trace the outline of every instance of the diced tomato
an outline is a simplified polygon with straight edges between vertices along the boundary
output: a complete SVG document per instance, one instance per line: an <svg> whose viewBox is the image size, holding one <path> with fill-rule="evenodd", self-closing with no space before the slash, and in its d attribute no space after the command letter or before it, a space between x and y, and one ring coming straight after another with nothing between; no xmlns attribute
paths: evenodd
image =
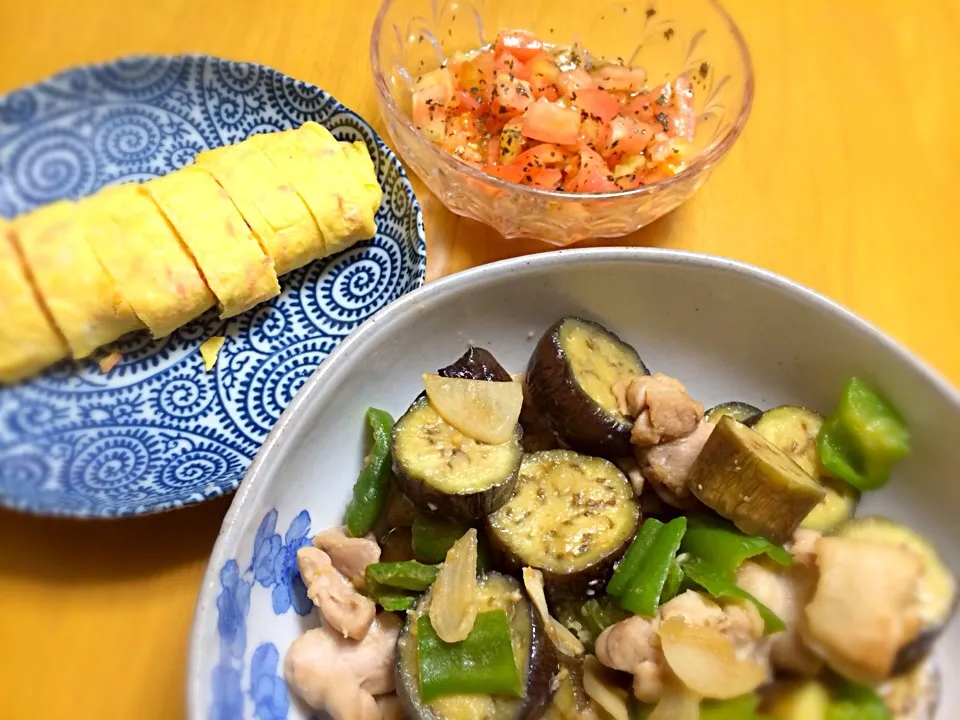
<svg viewBox="0 0 960 720"><path fill-rule="evenodd" d="M447 112L445 104L445 89L439 85L434 85L418 91L413 94L412 103L412 119L414 123L431 141L439 144L444 142Z"/></svg>
<svg viewBox="0 0 960 720"><path fill-rule="evenodd" d="M460 68L459 77L460 83L463 90L477 98L484 103L489 103L494 86L495 78L494 66L495 62L494 54L490 51L485 51L478 54L470 60L463 63Z"/></svg>
<svg viewBox="0 0 960 720"><path fill-rule="evenodd" d="M661 106L656 103L656 96L651 93L641 93L628 101L624 108L624 114L628 114L632 115L642 122L649 122L653 121L656 114L660 112Z"/></svg>
<svg viewBox="0 0 960 720"><path fill-rule="evenodd" d="M473 162L479 163L483 158L479 150L479 134L474 124L474 117L468 112L448 118L446 125L446 134L443 146L445 150L456 157Z"/></svg>
<svg viewBox="0 0 960 720"><path fill-rule="evenodd" d="M530 73L520 60L509 53L505 53L496 59L495 66L496 73L506 73L522 80L530 80Z"/></svg>
<svg viewBox="0 0 960 720"><path fill-rule="evenodd" d="M523 118L517 117L508 122L504 127L499 137L499 162L506 164L514 161L523 151L524 139L522 132Z"/></svg>
<svg viewBox="0 0 960 720"><path fill-rule="evenodd" d="M561 73L560 69L548 53L542 51L533 58L524 62L532 77L540 75L549 83L555 83L559 77Z"/></svg>
<svg viewBox="0 0 960 720"><path fill-rule="evenodd" d="M561 145L572 145L578 143L581 121L580 111L575 108L565 107L555 102L540 100L530 106L524 115L523 134L527 137L546 142Z"/></svg>
<svg viewBox="0 0 960 720"><path fill-rule="evenodd" d="M563 174L561 170L554 168L537 168L524 175L523 181L527 184L536 187L553 190L559 189Z"/></svg>
<svg viewBox="0 0 960 720"><path fill-rule="evenodd" d="M580 142L580 147L589 147L599 150L605 150L607 146L609 139L610 128L608 124L602 123L598 120L594 118L588 118L581 123Z"/></svg>
<svg viewBox="0 0 960 720"><path fill-rule="evenodd" d="M588 72L579 67L572 70L562 72L558 77L556 83L559 91L565 95L571 95L581 89L594 87L594 83L592 78Z"/></svg>
<svg viewBox="0 0 960 720"><path fill-rule="evenodd" d="M672 85L673 89L671 107L664 113L667 118L667 124L666 131L668 136L690 141L694 140L694 132L696 121L696 113L693 103L693 92L691 83L687 76L679 76Z"/></svg>
<svg viewBox="0 0 960 720"><path fill-rule="evenodd" d="M553 166L560 166L566 164L570 155L555 145L547 143L543 143L530 148L522 153L515 159L513 164L519 165L527 170L540 167Z"/></svg>
<svg viewBox="0 0 960 720"><path fill-rule="evenodd" d="M512 182L519 183L523 177L524 173L522 166L512 164L510 165L485 165L482 169L489 174L493 175L501 179Z"/></svg>
<svg viewBox="0 0 960 720"><path fill-rule="evenodd" d="M612 192L619 190L606 163L598 153L585 147L580 153L580 169L577 173L575 187L577 192L593 193Z"/></svg>
<svg viewBox="0 0 960 720"><path fill-rule="evenodd" d="M550 85L544 89L541 93L539 97L551 102L555 102L559 99L559 95L557 91L556 86Z"/></svg>
<svg viewBox="0 0 960 720"><path fill-rule="evenodd" d="M647 125L642 123L632 116L625 116L619 115L610 122L610 132L604 155L609 156L633 155L641 153L652 141L654 137L660 130L659 126Z"/></svg>
<svg viewBox="0 0 960 720"><path fill-rule="evenodd" d="M562 189L568 192L576 192L576 177L580 168L580 156L578 152L570 157L563 169L566 176Z"/></svg>
<svg viewBox="0 0 960 720"><path fill-rule="evenodd" d="M499 136L494 136L487 140L486 148L487 164L496 164L499 160Z"/></svg>
<svg viewBox="0 0 960 720"><path fill-rule="evenodd" d="M482 107L479 99L470 93L461 90L457 90L458 104L459 109L471 112L477 112Z"/></svg>
<svg viewBox="0 0 960 720"><path fill-rule="evenodd" d="M593 88L584 88L574 93L572 97L574 104L584 113L598 119L602 122L608 122L620 112L620 104L617 98L604 90Z"/></svg>
<svg viewBox="0 0 960 720"><path fill-rule="evenodd" d="M534 104L533 92L530 84L525 81L515 78L511 78L508 74L500 72L496 74L495 85L492 98L492 110L495 115L507 115L520 113Z"/></svg>
<svg viewBox="0 0 960 720"><path fill-rule="evenodd" d="M498 56L507 52L511 53L522 62L526 62L543 50L543 43L531 33L521 30L512 30L508 31L501 31L498 35L495 48Z"/></svg>
<svg viewBox="0 0 960 720"><path fill-rule="evenodd" d="M441 98L443 103L448 107L455 107L457 103L457 99L455 91L454 77L450 69L444 67L425 74L421 76L414 82L414 93L426 90L431 90L433 99ZM442 88L442 92L438 90L432 90L437 87Z"/></svg>
<svg viewBox="0 0 960 720"><path fill-rule="evenodd" d="M646 88L646 71L640 68L633 68L616 65L606 65L596 69L592 73L592 77L597 87L608 91L634 93L641 92Z"/></svg>
<svg viewBox="0 0 960 720"><path fill-rule="evenodd" d="M647 149L647 154L651 161L655 163L661 163L671 156L673 148L669 138L666 133L660 132L654 136L654 140Z"/></svg>

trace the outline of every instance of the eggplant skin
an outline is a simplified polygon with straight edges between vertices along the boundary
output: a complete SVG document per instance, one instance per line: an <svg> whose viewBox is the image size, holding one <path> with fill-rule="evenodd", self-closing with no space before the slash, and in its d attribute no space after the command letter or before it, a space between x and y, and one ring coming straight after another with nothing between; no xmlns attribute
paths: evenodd
<svg viewBox="0 0 960 720"><path fill-rule="evenodd" d="M512 378L510 374L496 359L490 352L482 348L470 346L466 352L452 364L438 370L439 375L446 378L456 378L487 381L504 382L511 382Z"/></svg>
<svg viewBox="0 0 960 720"><path fill-rule="evenodd" d="M723 415L730 415L734 419L751 428L758 422L763 414L763 411L752 405L739 401L728 401L720 404L706 411L705 416L708 421L713 421L718 420Z"/></svg>
<svg viewBox="0 0 960 720"><path fill-rule="evenodd" d="M509 587L523 592L528 608L527 616L530 623L530 649L527 659L527 673L523 699L511 716L499 715L491 720L539 720L545 713L553 696L552 681L559 670L558 653L547 635L541 619L536 609L526 596L520 584L510 578ZM404 628L398 640L394 667L396 691L403 707L406 717L415 720L444 720L436 712L420 701L418 677L407 665L415 651L416 640L411 634L411 630L420 614L427 611L429 604L429 592L419 601L415 610L408 613ZM496 573L488 573L485 578L494 579L499 577Z"/></svg>
<svg viewBox="0 0 960 720"><path fill-rule="evenodd" d="M565 317L553 324L541 337L531 357L526 376L529 389L535 405L549 420L557 436L569 447L582 453L609 458L629 457L633 455L630 440L632 421L606 412L581 388L574 375L573 370L560 343L560 328L566 321L574 321L596 329L632 352L644 374L649 374L647 368L633 349L614 334L597 323L574 317Z"/></svg>

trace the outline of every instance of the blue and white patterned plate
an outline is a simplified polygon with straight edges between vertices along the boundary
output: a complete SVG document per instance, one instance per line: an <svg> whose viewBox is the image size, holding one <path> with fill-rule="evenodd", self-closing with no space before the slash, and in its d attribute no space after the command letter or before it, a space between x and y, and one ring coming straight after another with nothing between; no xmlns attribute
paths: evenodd
<svg viewBox="0 0 960 720"><path fill-rule="evenodd" d="M188 164L201 150L241 141L254 133L293 128L310 119L324 124L340 139L366 142L385 193L376 238L281 278L282 295L241 316L221 322L212 311L163 340L154 341L144 332L133 334L89 361L62 363L33 381L0 390L0 505L37 513L90 517L130 515L179 507L235 490L258 447L300 386L339 341L381 307L422 284L426 263L421 210L399 161L365 121L322 90L262 66L202 56L142 56L72 70L0 98L0 216L9 217L57 199L87 195L108 184L152 178ZM213 334L228 337L214 371L205 374L197 347ZM115 349L124 359L110 374L100 374L96 360Z"/></svg>

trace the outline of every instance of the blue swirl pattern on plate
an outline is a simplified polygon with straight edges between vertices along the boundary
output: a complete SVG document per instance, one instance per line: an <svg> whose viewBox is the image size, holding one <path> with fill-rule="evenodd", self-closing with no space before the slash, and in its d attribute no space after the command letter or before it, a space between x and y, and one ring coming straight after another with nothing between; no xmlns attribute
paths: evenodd
<svg viewBox="0 0 960 720"><path fill-rule="evenodd" d="M0 390L0 505L37 513L91 517L129 515L174 508L235 490L261 442L304 381L341 339L386 304L422 284L425 270L425 244L421 211L401 164L369 125L324 91L262 66L202 56L142 56L68 71L36 85L0 97L0 216L10 217L54 200L91 194L106 184L147 180L189 164L200 150L240 142L254 133L288 129L314 119L340 139L366 142L385 193L376 238L280 278L283 294L241 316L221 322L212 311L162 340L154 341L144 332L130 335L98 355L117 350L124 359L110 374L101 374L95 360L65 362L29 382ZM213 334L227 337L214 371L205 374L197 347Z"/></svg>

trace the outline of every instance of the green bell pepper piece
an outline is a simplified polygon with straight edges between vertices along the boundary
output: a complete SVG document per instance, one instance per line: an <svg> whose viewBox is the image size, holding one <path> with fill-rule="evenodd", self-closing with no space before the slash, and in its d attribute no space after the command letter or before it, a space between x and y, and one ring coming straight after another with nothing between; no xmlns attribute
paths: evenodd
<svg viewBox="0 0 960 720"><path fill-rule="evenodd" d="M606 594L616 597L620 597L626 589L632 576L636 574L655 539L664 525L661 521L651 518L645 521L618 565L612 577L606 587Z"/></svg>
<svg viewBox="0 0 960 720"><path fill-rule="evenodd" d="M891 715L881 697L871 688L846 681L841 681L835 686L831 688L833 697L827 712L827 720L891 720Z"/></svg>
<svg viewBox="0 0 960 720"><path fill-rule="evenodd" d="M581 606L578 614L586 629L594 639L607 628L625 619L629 616L610 600L606 598L601 599L593 598L584 602Z"/></svg>
<svg viewBox="0 0 960 720"><path fill-rule="evenodd" d="M365 414L372 431L374 444L353 488L353 497L346 510L345 521L349 533L354 537L361 537L370 531L386 507L389 495L391 479L391 431L394 421L390 413L370 407Z"/></svg>
<svg viewBox="0 0 960 720"><path fill-rule="evenodd" d="M889 401L862 379L854 377L846 382L837 410L825 422L818 437L818 449L821 462L827 470L861 491L877 490L888 482L892 465L910 452L909 432L900 415Z"/></svg>
<svg viewBox="0 0 960 720"><path fill-rule="evenodd" d="M698 518L691 520L681 546L681 551L709 562L711 566L727 573L735 573L745 560L761 555L765 555L778 564L788 566L793 562L790 554L782 547L774 544L765 538L747 535L739 531L731 524L723 522Z"/></svg>
<svg viewBox="0 0 960 720"><path fill-rule="evenodd" d="M414 560L396 562L374 563L367 566L365 573L367 581L374 581L380 585L420 592L427 590L436 579L439 570L439 566L422 564Z"/></svg>
<svg viewBox="0 0 960 720"><path fill-rule="evenodd" d="M675 597L679 593L684 577L684 573L680 563L675 557L671 563L669 568L663 590L661 594L660 603L665 604Z"/></svg>
<svg viewBox="0 0 960 720"><path fill-rule="evenodd" d="M411 530L413 551L417 558L428 563L440 563L444 561L447 553L454 543L464 535L470 529L468 525L425 517L421 515L416 515Z"/></svg>
<svg viewBox="0 0 960 720"><path fill-rule="evenodd" d="M365 594L384 609L390 611L405 611L414 607L419 594L400 589L384 586L367 575Z"/></svg>
<svg viewBox="0 0 960 720"><path fill-rule="evenodd" d="M472 631L466 639L457 643L446 643L438 637L426 613L417 618L417 642L421 701L428 703L441 696L464 693L505 695L523 697L524 692L512 647L509 622L505 610L495 610L478 614Z"/></svg>
<svg viewBox="0 0 960 720"><path fill-rule="evenodd" d="M765 633L769 634L787 629L785 623L773 612L749 593L743 590L736 585L735 577L714 566L708 561L698 558L691 558L682 564L685 578L703 589L711 596L716 599L745 599L754 603L764 621L765 627Z"/></svg>
<svg viewBox="0 0 960 720"><path fill-rule="evenodd" d="M660 528L655 538L647 551L643 556L639 569L629 578L628 585L620 599L621 607L635 614L651 617L656 614L671 565L674 560L687 527L686 517L678 517Z"/></svg>

